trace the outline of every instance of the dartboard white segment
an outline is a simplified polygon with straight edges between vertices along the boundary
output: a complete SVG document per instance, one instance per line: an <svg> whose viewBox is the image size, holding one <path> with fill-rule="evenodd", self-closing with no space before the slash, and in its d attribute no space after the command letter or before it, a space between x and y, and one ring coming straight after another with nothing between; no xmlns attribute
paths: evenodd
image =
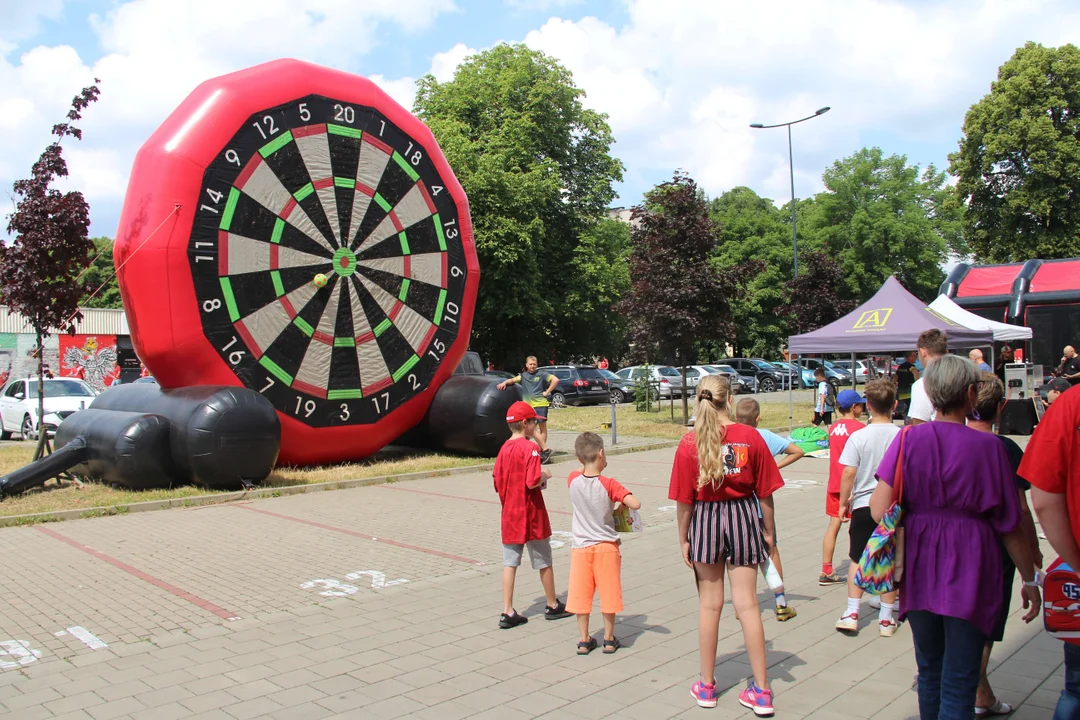
<svg viewBox="0 0 1080 720"><path fill-rule="evenodd" d="M305 283L286 295L279 297L276 302L271 302L242 319L238 324L243 326L254 345L251 349L261 355L272 345L315 294L316 288L311 284Z"/></svg>
<svg viewBox="0 0 1080 720"><path fill-rule="evenodd" d="M220 230L218 248L219 272L221 276L234 275L288 268L327 265L330 259L261 240L254 239Z"/></svg>
<svg viewBox="0 0 1080 720"><path fill-rule="evenodd" d="M254 155L236 181L235 186L258 203L285 220L332 253L334 249L312 222L293 196L284 186L274 172L259 155Z"/></svg>
<svg viewBox="0 0 1080 720"><path fill-rule="evenodd" d="M423 317L406 305L402 305L394 323L417 354L421 354L426 345L426 340L433 327L433 323Z"/></svg>
<svg viewBox="0 0 1080 720"><path fill-rule="evenodd" d="M380 350L373 331L358 298L359 290L354 286L354 292L350 293L351 309L359 372L364 395L366 395L386 385L392 380L390 371Z"/></svg>
<svg viewBox="0 0 1080 720"><path fill-rule="evenodd" d="M397 298L391 295L378 285L365 277L361 276L360 280L364 287L371 295L387 315L393 321L397 313L396 306L401 303Z"/></svg>
<svg viewBox="0 0 1080 720"><path fill-rule="evenodd" d="M407 229L411 226L435 214L435 207L422 184L416 183L406 194L392 210L402 228Z"/></svg>
<svg viewBox="0 0 1080 720"><path fill-rule="evenodd" d="M414 255L384 258L361 259L357 262L364 267L440 287L445 287L444 271L446 264L446 253L423 253Z"/></svg>
<svg viewBox="0 0 1080 720"><path fill-rule="evenodd" d="M329 143L325 124L293 129L292 135L310 176L336 240L340 243L340 227L336 197L334 189L333 172Z"/></svg>
<svg viewBox="0 0 1080 720"><path fill-rule="evenodd" d="M403 228L392 210L356 249L358 253L362 252L366 249L371 247L391 236L402 231Z"/></svg>
<svg viewBox="0 0 1080 720"><path fill-rule="evenodd" d="M340 295L343 291L344 283L339 283L332 290L311 340L303 357L300 368L294 379L293 387L320 397L326 398L330 370Z"/></svg>

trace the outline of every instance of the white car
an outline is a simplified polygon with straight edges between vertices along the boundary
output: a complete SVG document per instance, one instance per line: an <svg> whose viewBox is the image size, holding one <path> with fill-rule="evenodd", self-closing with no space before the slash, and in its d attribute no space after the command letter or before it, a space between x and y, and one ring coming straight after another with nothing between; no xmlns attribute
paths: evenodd
<svg viewBox="0 0 1080 720"><path fill-rule="evenodd" d="M621 369L615 374L620 378L634 383L639 379L646 379L652 389L653 397L671 398L682 395L682 376L674 367L659 365L652 365L648 366L634 366ZM692 387L688 381L688 388Z"/></svg>
<svg viewBox="0 0 1080 720"><path fill-rule="evenodd" d="M38 413L38 378L22 378L9 381L0 392L0 439L8 440L14 432L26 439L35 439L42 426ZM76 378L44 379L44 429L52 435L63 419L76 412L89 406L97 394L88 384Z"/></svg>

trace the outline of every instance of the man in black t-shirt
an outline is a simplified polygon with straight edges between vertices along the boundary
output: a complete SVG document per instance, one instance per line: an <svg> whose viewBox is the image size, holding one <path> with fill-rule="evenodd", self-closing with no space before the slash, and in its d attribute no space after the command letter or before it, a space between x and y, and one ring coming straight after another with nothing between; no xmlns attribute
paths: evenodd
<svg viewBox="0 0 1080 720"><path fill-rule="evenodd" d="M1058 375L1067 380L1074 386L1080 384L1080 357L1072 345L1064 347L1062 362L1058 370Z"/></svg>
<svg viewBox="0 0 1080 720"><path fill-rule="evenodd" d="M894 379L897 391L897 403L896 414L901 418L906 416L910 402L912 385L919 379L920 374L915 365L917 354L914 350L905 354L904 362L898 366Z"/></svg>

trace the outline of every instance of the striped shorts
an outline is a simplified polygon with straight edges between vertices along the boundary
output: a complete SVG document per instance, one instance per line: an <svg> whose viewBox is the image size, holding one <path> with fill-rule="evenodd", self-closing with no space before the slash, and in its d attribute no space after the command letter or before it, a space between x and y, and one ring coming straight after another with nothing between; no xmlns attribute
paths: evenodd
<svg viewBox="0 0 1080 720"><path fill-rule="evenodd" d="M690 559L696 563L717 564L723 559L734 566L755 566L768 558L768 551L763 536L761 520L758 515L755 498L749 497L729 501L695 502L689 530Z"/></svg>

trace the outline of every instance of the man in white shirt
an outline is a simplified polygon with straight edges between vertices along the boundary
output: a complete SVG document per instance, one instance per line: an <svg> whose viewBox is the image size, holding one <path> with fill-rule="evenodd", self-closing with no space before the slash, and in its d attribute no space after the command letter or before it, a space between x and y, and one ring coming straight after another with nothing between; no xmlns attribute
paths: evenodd
<svg viewBox="0 0 1080 720"><path fill-rule="evenodd" d="M947 351L947 338L944 332L935 328L922 332L917 341L917 350L920 362L924 370L932 362L945 355ZM908 413L907 424L915 425L933 420L937 413L931 403L923 386L923 379L919 378L913 385L911 391L911 398Z"/></svg>

